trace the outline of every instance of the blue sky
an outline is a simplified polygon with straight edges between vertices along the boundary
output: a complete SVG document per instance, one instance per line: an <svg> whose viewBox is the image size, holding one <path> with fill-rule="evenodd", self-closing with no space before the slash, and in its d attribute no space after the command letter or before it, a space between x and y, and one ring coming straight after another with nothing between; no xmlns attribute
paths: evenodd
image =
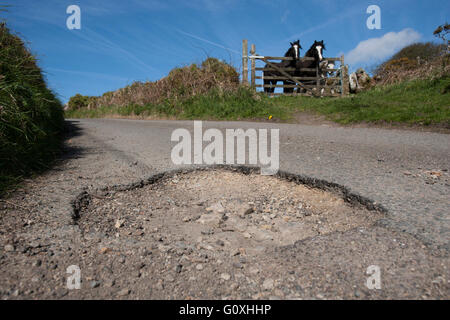
<svg viewBox="0 0 450 320"><path fill-rule="evenodd" d="M289 46L289 41L300 39L303 48L307 49L316 40L325 40L327 48L324 56L337 56L344 53L352 69L371 66L387 58L400 48L414 42L435 40L432 33L439 24L449 21L450 0L389 0L385 1L345 0L292 0L288 1L264 0L188 0L184 1L164 0L79 0L0 0L0 4L10 4L9 12L0 14L1 18L6 18L10 28L26 40L46 74L49 85L65 103L73 94L96 95L120 88L135 81L157 80L166 75L172 68L202 61L207 56L214 56L225 60L240 68L242 38L256 45L257 52L262 55L283 55ZM365 24L369 15L365 12L369 5L378 5L381 9L381 30L369 30ZM81 9L81 30L69 30L66 26L68 5L78 5Z"/></svg>

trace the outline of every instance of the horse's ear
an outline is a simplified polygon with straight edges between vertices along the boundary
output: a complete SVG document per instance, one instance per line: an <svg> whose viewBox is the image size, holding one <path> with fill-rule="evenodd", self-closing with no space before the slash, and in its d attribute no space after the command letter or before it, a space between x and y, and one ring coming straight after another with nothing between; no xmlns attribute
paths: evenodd
<svg viewBox="0 0 450 320"><path fill-rule="evenodd" d="M290 45L293 46L293 44L294 43L290 42Z"/></svg>

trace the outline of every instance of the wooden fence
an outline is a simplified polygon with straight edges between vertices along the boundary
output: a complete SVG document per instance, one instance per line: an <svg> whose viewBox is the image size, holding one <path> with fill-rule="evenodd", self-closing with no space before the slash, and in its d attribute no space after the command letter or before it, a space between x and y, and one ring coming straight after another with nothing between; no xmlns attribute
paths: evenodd
<svg viewBox="0 0 450 320"><path fill-rule="evenodd" d="M278 66L274 60L281 61L290 61L294 59L290 57L283 57L261 56L256 53L256 49L254 44L251 45L250 56L248 53L248 41L243 39L242 66L242 82L256 89L261 88L293 88L295 92L289 95L338 96L349 95L348 82L348 70L344 62L344 56L337 58L324 58L326 61L335 63L340 62L339 68L327 69L326 76L322 78L320 68L303 68L298 71L316 72L316 77L296 77L291 74L297 69L293 68L287 68ZM289 81L296 84L284 85L286 84L264 85L264 79L270 80ZM264 71L275 71L281 75L279 76L264 77ZM256 61L261 61L265 63L265 67L256 67ZM311 61L315 58L303 57L299 60L306 61ZM250 59L250 84L248 78L249 69L248 65ZM272 93L272 95L284 95L284 93ZM330 72L333 76L328 76L328 72Z"/></svg>

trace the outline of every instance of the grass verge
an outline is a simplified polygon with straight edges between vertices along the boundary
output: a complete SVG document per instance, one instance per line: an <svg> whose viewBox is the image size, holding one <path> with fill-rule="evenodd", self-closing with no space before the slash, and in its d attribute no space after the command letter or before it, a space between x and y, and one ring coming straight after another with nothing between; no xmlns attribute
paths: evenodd
<svg viewBox="0 0 450 320"><path fill-rule="evenodd" d="M269 99L261 94L257 94L245 88L241 88L235 92L228 92L222 93L217 90L212 90L208 93L204 95L197 95L180 101L174 102L168 100L159 104L148 104L144 105L132 104L124 106L103 106L91 109L85 108L65 111L66 118L97 118L118 116L120 117L143 118L183 119L218 120L234 120L257 119L266 119L269 115L285 121L289 120L290 116L287 109L280 105L273 104Z"/></svg>
<svg viewBox="0 0 450 320"><path fill-rule="evenodd" d="M450 76L431 80L415 80L393 85L378 87L349 97L339 98L287 97L269 98L261 94L254 94L249 90L242 88L236 93L219 94L216 90L208 94L195 96L175 104L168 102L156 105L149 104L142 106L135 104L124 106L104 106L93 109L83 108L66 112L66 117L73 118L97 118L114 116L140 118L198 119L207 120L251 120L266 119L271 115L276 119L285 122L292 121L296 112L311 112L323 115L328 119L342 124L367 123L382 123L420 125L426 126L436 125L450 128Z"/></svg>
<svg viewBox="0 0 450 320"><path fill-rule="evenodd" d="M341 98L327 98L293 97L281 97L272 102L277 105L282 105L292 111L303 111L314 112L325 116L330 120L343 124L364 123L392 123L429 126L430 125L438 125L450 128L450 77L444 77L439 79L429 80L415 80L393 85L378 87L352 96Z"/></svg>
<svg viewBox="0 0 450 320"><path fill-rule="evenodd" d="M22 178L46 168L60 148L61 134L63 123L63 110L60 102L48 88L40 69L37 65L36 59L29 51L21 39L10 32L5 23L1 21L0 26L0 196L11 186L18 183Z"/></svg>

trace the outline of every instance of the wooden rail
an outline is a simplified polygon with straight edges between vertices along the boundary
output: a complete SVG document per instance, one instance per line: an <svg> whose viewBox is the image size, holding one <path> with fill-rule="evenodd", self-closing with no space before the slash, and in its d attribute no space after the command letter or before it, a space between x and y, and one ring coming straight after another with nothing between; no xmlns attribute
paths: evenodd
<svg viewBox="0 0 450 320"><path fill-rule="evenodd" d="M259 79L276 80L281 80L285 79L284 77L274 76L265 76L267 77L259 76L255 76L255 79ZM317 80L317 77L293 77L293 79L300 81L305 80ZM341 78L339 77L329 77L327 78L321 78L319 79L337 80L341 80Z"/></svg>
<svg viewBox="0 0 450 320"><path fill-rule="evenodd" d="M299 86L297 85L270 85L256 84L255 87L262 88L296 88ZM340 88L340 85L332 85L330 86L326 85L322 85L321 88ZM316 88L316 85L303 85L305 88L312 89Z"/></svg>
<svg viewBox="0 0 450 320"><path fill-rule="evenodd" d="M299 69L293 68L283 68L283 70L288 71L312 71L312 72L316 71L316 68L303 68ZM275 71L275 69L269 68L265 68L257 67L256 66L255 71ZM341 69L328 69L328 71L335 72Z"/></svg>

